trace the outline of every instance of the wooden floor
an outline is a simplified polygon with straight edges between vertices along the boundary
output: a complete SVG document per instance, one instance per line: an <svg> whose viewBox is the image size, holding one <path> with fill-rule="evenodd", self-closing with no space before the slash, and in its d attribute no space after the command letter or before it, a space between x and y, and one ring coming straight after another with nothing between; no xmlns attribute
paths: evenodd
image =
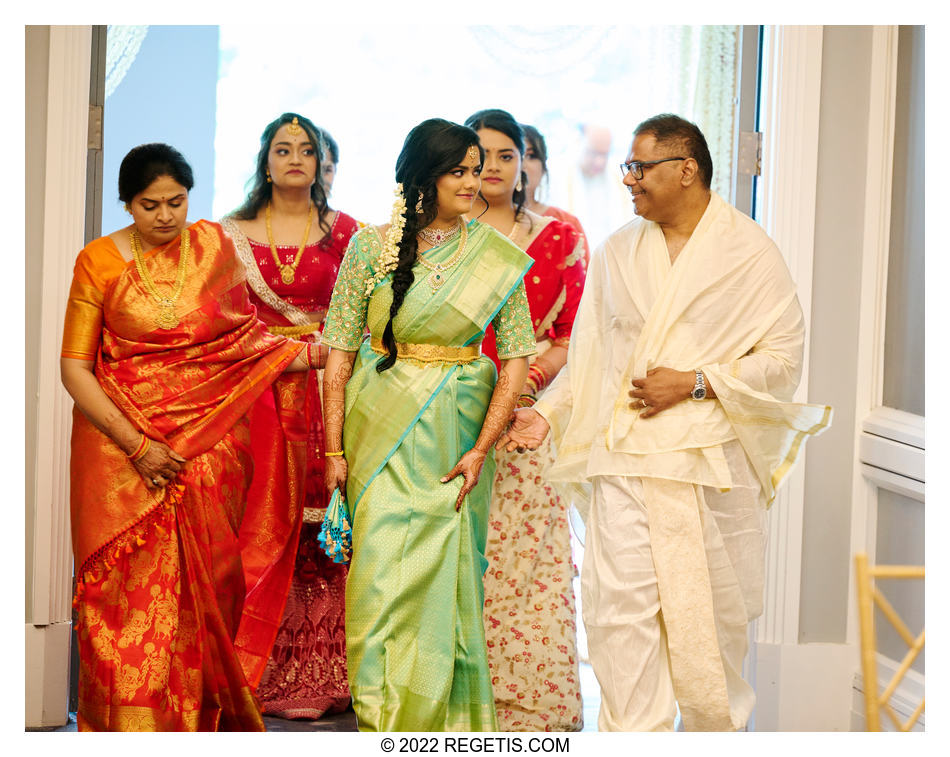
<svg viewBox="0 0 950 757"><path fill-rule="evenodd" d="M280 718L264 716L265 726L268 732L353 732L357 731L355 714L351 708L342 713L326 716L317 720L288 720ZM597 715L600 699L599 687L589 664L581 663L580 668L581 687L583 702L584 732L597 731ZM75 713L70 713L70 722L61 728L47 729L62 732L75 732L77 729Z"/></svg>

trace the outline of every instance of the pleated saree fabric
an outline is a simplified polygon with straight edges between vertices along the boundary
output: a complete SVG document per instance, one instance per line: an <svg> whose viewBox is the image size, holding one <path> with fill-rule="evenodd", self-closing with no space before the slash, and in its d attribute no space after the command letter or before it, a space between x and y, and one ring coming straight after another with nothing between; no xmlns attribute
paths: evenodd
<svg viewBox="0 0 950 757"><path fill-rule="evenodd" d="M536 451L521 452L495 451L496 471L494 479L486 551L489 567L484 579L485 595L484 621L499 725L502 731L535 731L582 730L583 722L576 635L576 618L573 582L575 574L568 521L568 505L542 475L553 461L550 445L547 441ZM532 230L522 241L535 264L524 281L540 356L552 343L567 347L584 283L584 250L582 238L570 225L526 211ZM489 330L482 347L486 355L494 357L494 337Z"/></svg>
<svg viewBox="0 0 950 757"><path fill-rule="evenodd" d="M341 712L349 706L343 620L346 567L334 564L321 550L317 537L328 500L324 484L324 431L319 389L319 371L283 374L255 403L249 414L254 472L239 535L246 586L245 608L235 644L249 680L266 714L289 718L319 719L326 712ZM221 221L247 271L251 301L272 333L292 333L302 341L317 342L343 255L359 224L348 215L335 210L329 234L304 248L293 283L284 284L268 243L249 239L231 217ZM285 263L293 261L298 245L275 245L279 258Z"/></svg>
<svg viewBox="0 0 950 757"><path fill-rule="evenodd" d="M361 731L481 731L497 729L482 621L484 554L489 500L494 464L489 455L478 483L457 513L454 505L462 484L461 476L444 485L439 480L477 440L494 387L497 371L489 358L480 356L478 346L487 325L494 324L501 358L530 355L536 350L522 278L532 263L529 257L491 228L472 221L469 225L467 249L437 289L430 284L428 270L417 264L414 281L395 320L394 333L403 355L390 370L378 373L375 366L384 354L379 342L386 325L392 299L391 278L384 278L367 297L365 290L383 243L373 227L356 234L343 262L327 318L323 341L336 349L359 352L346 391L344 449L348 465L347 498L353 530L353 555L346 590L346 632L349 681ZM425 254L434 263L450 260L458 250L458 238ZM362 339L368 325L370 338Z"/></svg>
<svg viewBox="0 0 950 757"><path fill-rule="evenodd" d="M71 446L71 522L77 581L75 601L80 662L78 721L79 730L264 730L261 714L232 645L242 613L244 587L238 533L250 471L247 410L299 352L300 344L269 334L248 299L243 270L219 225L201 220L188 228L192 252L185 284L175 309L181 322L172 329L157 328L155 301L147 294L134 263L126 263L110 238L94 240L78 256L68 305L62 356L95 362L94 374L107 395L142 433L167 444L188 460L173 485L149 490L122 450L75 409ZM144 266L160 291L169 291L175 279L181 247L178 240L145 253Z"/></svg>

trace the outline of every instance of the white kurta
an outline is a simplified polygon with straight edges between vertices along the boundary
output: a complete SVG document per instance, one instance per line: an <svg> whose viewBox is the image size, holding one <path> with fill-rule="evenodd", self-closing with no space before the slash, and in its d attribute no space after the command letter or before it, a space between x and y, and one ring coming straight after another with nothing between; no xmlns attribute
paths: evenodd
<svg viewBox="0 0 950 757"><path fill-rule="evenodd" d="M757 224L713 193L699 224L672 266L660 226L638 218L611 235L592 255L584 293L574 325L567 365L534 407L550 422L558 456L547 478L564 486L586 521L592 483L596 477L642 478L649 520L650 545L659 583L660 606L669 640L674 689L688 729L742 727L745 718L729 706L728 665L707 659L710 645L722 647L725 640L716 638L716 615L733 611L709 600L714 591L704 541L704 508L710 509L733 567L748 620L760 614L764 566L762 513L797 456L806 437L821 432L830 422L831 408L790 402L801 375L805 325L795 288L779 250ZM630 407L631 381L660 366L682 370L701 368L718 399L698 402L687 399L649 419ZM696 610L696 602L705 602L706 610Z"/></svg>

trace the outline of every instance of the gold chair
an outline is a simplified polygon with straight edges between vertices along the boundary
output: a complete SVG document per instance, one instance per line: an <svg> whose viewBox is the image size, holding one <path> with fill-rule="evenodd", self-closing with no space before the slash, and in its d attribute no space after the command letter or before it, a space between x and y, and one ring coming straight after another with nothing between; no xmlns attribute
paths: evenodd
<svg viewBox="0 0 950 757"><path fill-rule="evenodd" d="M875 579L924 579L924 566L883 565L869 566L867 553L858 553L855 557L862 665L865 693L866 717L866 727L868 731L880 731L880 713L882 709L887 713L899 731L908 732L914 725L924 710L925 702L923 698L907 722L902 722L891 706L889 701L906 673L924 646L925 637L924 630L915 638L893 607L875 585ZM898 669L883 691L879 693L876 652L876 636L874 620L874 608L876 604L909 648Z"/></svg>

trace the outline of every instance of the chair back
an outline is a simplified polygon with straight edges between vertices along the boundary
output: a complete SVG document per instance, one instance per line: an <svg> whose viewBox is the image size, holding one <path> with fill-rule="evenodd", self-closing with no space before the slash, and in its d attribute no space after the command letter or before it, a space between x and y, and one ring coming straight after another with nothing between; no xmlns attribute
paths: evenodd
<svg viewBox="0 0 950 757"><path fill-rule="evenodd" d="M924 629L915 637L906 624L876 585L876 579L925 579L924 566L888 565L869 566L867 553L859 553L855 557L862 668L865 693L866 727L868 731L881 731L881 710L888 715L899 731L909 732L924 711L925 703L923 697L908 721L902 721L890 704L890 700L904 676L923 648L925 639ZM877 606L908 647L908 651L891 679L881 692L879 685L877 667L877 645L874 610Z"/></svg>

